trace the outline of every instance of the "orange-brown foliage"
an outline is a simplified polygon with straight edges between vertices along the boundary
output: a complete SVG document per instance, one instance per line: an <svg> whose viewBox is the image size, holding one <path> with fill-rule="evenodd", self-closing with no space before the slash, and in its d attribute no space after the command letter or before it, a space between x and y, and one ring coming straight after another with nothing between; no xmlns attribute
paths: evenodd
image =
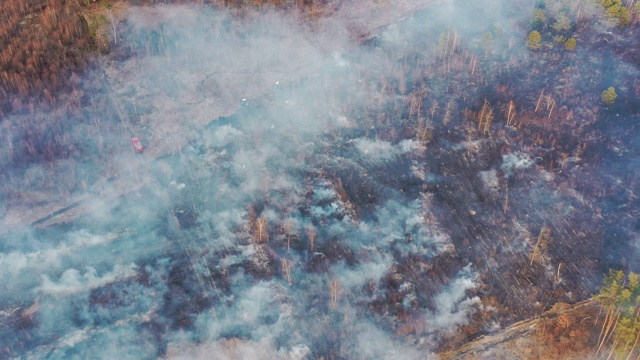
<svg viewBox="0 0 640 360"><path fill-rule="evenodd" d="M66 79L76 70L85 65L86 53L91 49L86 26L78 15L81 8L79 1L67 0L14 0L0 2L0 46L3 50L0 54L0 86L4 93L0 101L0 111L5 112L14 110L13 105L17 96L43 99L50 104L56 99L54 95L65 86Z"/></svg>
<svg viewBox="0 0 640 360"><path fill-rule="evenodd" d="M73 73L81 70L87 63L89 56L97 47L91 36L84 14L111 4L100 0L8 0L0 2L0 69L0 115L15 111L23 111L24 107L14 107L28 97L28 102L40 105L54 105L61 90L68 92L74 89L68 80ZM281 9L294 9L310 16L319 16L329 0L215 0L210 3L217 7L251 8L273 7ZM123 2L138 5L148 5L156 1L122 0ZM171 3L205 3L201 0L175 0Z"/></svg>

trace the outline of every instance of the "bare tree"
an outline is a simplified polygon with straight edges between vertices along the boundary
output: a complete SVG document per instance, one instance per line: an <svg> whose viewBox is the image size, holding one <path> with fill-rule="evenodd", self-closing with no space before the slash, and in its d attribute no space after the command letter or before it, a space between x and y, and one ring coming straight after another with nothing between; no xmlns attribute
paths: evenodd
<svg viewBox="0 0 640 360"><path fill-rule="evenodd" d="M339 285L337 280L333 280L330 284L330 308L335 308L337 305L339 289Z"/></svg>

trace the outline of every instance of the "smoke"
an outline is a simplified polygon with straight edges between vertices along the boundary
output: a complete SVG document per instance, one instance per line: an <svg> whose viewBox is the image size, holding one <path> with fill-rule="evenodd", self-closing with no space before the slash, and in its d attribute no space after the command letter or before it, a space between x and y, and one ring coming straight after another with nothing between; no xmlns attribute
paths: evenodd
<svg viewBox="0 0 640 360"><path fill-rule="evenodd" d="M43 294L60 295L66 295L101 286L114 282L123 280L136 274L135 264L127 267L116 266L112 272L98 276L96 269L90 266L86 266L86 270L82 275L77 269L69 269L64 271L57 282L50 279L47 275L43 275L42 280L42 285L41 290Z"/></svg>
<svg viewBox="0 0 640 360"><path fill-rule="evenodd" d="M360 152L363 157L369 161L386 161L394 159L396 156L414 151L419 148L419 143L414 140L404 140L395 146L389 142L385 141L372 141L368 139L356 139L355 142L356 149Z"/></svg>
<svg viewBox="0 0 640 360"><path fill-rule="evenodd" d="M3 306L38 306L30 317L35 324L9 340L12 349L29 337L30 356L85 357L100 346L102 357L146 354L181 358L215 351L223 356L294 358L330 352L341 342L344 356L364 358L419 358L417 349L383 330L382 324L366 312L366 303L384 296L384 278L398 260L409 255L429 258L451 249L450 239L438 228L423 198L393 199L396 191L374 178L371 185L381 189L368 217L357 214L356 192L346 193L344 187L353 187L340 169L345 162L369 170L405 162L421 149L417 140L388 141L371 138L356 129L364 119L353 117L374 102L367 94L379 92L371 70L391 61L377 51L352 49L344 24L327 20L320 31L309 29L278 13L250 14L240 21L225 13L194 6L132 7L121 49L128 58L117 64L107 65L104 77L110 88L105 95L112 101L123 124L101 134L101 141L123 143L117 136L137 129L150 156L168 151L174 154L155 161L118 152L101 162L112 180L92 186L90 200L81 202L77 209L90 214L73 224L76 230L61 229L56 239L46 239L46 232L30 235L28 245L11 235L0 256ZM46 168L35 164L25 171L28 188L37 188L49 178ZM385 34L385 47L407 47L406 32ZM95 183L88 177L94 167L89 165L74 173L73 183ZM461 323L466 310L441 309ZM451 289L451 297L463 306L463 295ZM179 343L201 343L182 352ZM208 122L235 111L233 118ZM443 328L446 319L439 316L437 325ZM372 295L364 290L371 286L378 288Z"/></svg>
<svg viewBox="0 0 640 360"><path fill-rule="evenodd" d="M444 1L390 27L365 46L355 47L348 26L338 16L307 26L277 12L248 13L242 18L201 6L133 7L123 26L118 61L104 65L103 92L87 93L89 119L74 129L74 138L85 139L86 161L31 165L20 172L31 203L36 204L53 188L69 203L78 198L74 221L39 231L7 234L0 243L0 309L14 309L0 312L0 338L7 338L8 355L41 358L131 357L206 358L214 354L222 359L243 358L298 359L314 357L368 359L419 359L431 356L441 338L470 323L472 314L481 308L478 265L471 265L469 250L457 248L453 240L468 241L474 236L449 226L462 215L438 200L454 183L441 149L465 150L462 135L451 136L460 143L429 143L428 131L443 138L444 108L455 92L438 79L456 76L467 81L469 69L423 77L429 63L440 64L443 35L456 30L467 60L482 54L487 63L508 56L525 59L527 53L514 34L523 15L503 2ZM497 197L500 190L500 172L512 180L516 171L534 167L527 153L513 152L484 167L477 177ZM410 114L413 93L420 89L441 106ZM518 254L527 249L526 229L514 219ZM139 135L148 150L143 154L130 154L128 140ZM452 123L463 124L462 108L451 115ZM491 32L492 42L482 43L483 33ZM99 117L102 103L109 111Z"/></svg>
<svg viewBox="0 0 640 360"><path fill-rule="evenodd" d="M434 358L432 354L427 351L421 351L412 346L395 341L386 333L374 325L369 323L364 322L357 325L354 329L357 335L351 340L346 345L345 353L350 355L350 358L357 359L401 359L405 360L418 359L429 359Z"/></svg>
<svg viewBox="0 0 640 360"><path fill-rule="evenodd" d="M435 296L434 300L437 311L429 316L429 320L437 327L443 329L450 329L456 326L468 323L469 315L476 311L475 306L480 303L480 298L476 296L469 298L467 292L471 289L475 289L477 285L477 276L471 269L471 263L464 268L460 272L454 281L443 291Z"/></svg>
<svg viewBox="0 0 640 360"><path fill-rule="evenodd" d="M167 359L207 359L211 357L211 354L216 354L216 358L224 360L239 359L256 359L260 358L290 360L301 360L306 358L310 353L309 348L302 345L294 348L289 351L277 350L272 343L265 339L259 342L249 341L235 340L222 340L217 342L198 345L182 344L172 344L171 348L169 349Z"/></svg>
<svg viewBox="0 0 640 360"><path fill-rule="evenodd" d="M528 154L524 153L515 153L513 154L509 154L503 155L503 161L501 167L507 177L514 175L514 171L525 169L533 165L533 162Z"/></svg>

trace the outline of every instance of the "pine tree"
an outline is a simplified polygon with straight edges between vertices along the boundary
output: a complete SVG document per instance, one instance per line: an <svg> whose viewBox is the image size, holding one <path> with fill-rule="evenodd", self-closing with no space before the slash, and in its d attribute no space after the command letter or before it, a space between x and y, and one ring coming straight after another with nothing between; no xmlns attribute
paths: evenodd
<svg viewBox="0 0 640 360"><path fill-rule="evenodd" d="M630 24L631 20L631 18L627 7L621 7L619 14L619 26L626 26Z"/></svg>
<svg viewBox="0 0 640 360"><path fill-rule="evenodd" d="M531 22L531 23L534 28L541 28L544 24L546 17L543 9L535 9L532 15Z"/></svg>
<svg viewBox="0 0 640 360"><path fill-rule="evenodd" d="M552 27L555 30L560 32L563 31L569 30L571 27L571 21L569 17L566 13L562 12L560 12L556 17L556 21Z"/></svg>
<svg viewBox="0 0 640 360"><path fill-rule="evenodd" d="M539 32L534 30L535 31L531 31L528 37L527 41L527 45L529 49L533 50L537 50L541 48L541 42L542 38L540 33Z"/></svg>
<svg viewBox="0 0 640 360"><path fill-rule="evenodd" d="M485 58L493 51L494 43L494 38L492 33L488 31L483 34L482 42L482 46L485 53Z"/></svg>
<svg viewBox="0 0 640 360"><path fill-rule="evenodd" d="M624 26L628 25L631 21L630 15L627 7L623 6L622 1L620 0L601 0L600 3L605 9L605 14L609 17L613 19L618 19L618 26Z"/></svg>
<svg viewBox="0 0 640 360"><path fill-rule="evenodd" d="M603 91L602 95L601 96L602 101L607 105L611 105L615 102L617 98L617 94L614 87L609 87L607 90Z"/></svg>
<svg viewBox="0 0 640 360"><path fill-rule="evenodd" d="M564 45L567 50L571 51L575 50L576 46L576 39L573 37L572 37L567 40L566 41Z"/></svg>
<svg viewBox="0 0 640 360"><path fill-rule="evenodd" d="M605 276L604 281L599 293L593 298L600 303L607 312L604 320L598 341L596 358L606 343L610 343L609 358L615 354L621 358L629 359L636 354L636 350L640 341L640 292L639 275L632 272L625 276L623 271L610 270L609 275Z"/></svg>

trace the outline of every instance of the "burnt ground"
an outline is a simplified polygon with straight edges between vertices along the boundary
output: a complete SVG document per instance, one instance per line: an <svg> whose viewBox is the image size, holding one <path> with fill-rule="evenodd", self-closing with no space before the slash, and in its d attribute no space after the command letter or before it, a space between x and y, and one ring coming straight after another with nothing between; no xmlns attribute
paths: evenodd
<svg viewBox="0 0 640 360"><path fill-rule="evenodd" d="M3 135L11 139L11 151L2 164L13 170L3 176L3 197L7 203L2 209L0 232L4 234L28 225L39 227L72 221L84 211L68 211L96 195L103 196L116 192L125 195L137 187L129 180L131 169L110 160L128 155L127 138L135 135L142 136L147 145L147 151L139 163L145 164L177 151L188 143L195 133L214 120L234 114L241 105L240 99L260 97L272 90L274 81L295 82L317 70L315 60L295 64L294 70L286 64L259 69L259 73L244 71L224 70L200 74L195 88L177 102L153 88L149 89L143 86L133 89L131 82L139 81L137 69L144 66L139 58L157 44L160 22L150 21L149 28L132 31L126 21L120 20L118 30L122 37L120 46L115 46L108 55L88 60L81 80L76 74L70 81L74 92L60 94L54 109L48 113L16 111ZM410 0L391 3L383 2L369 2L365 7L360 3L342 2L328 13L332 19L344 25L351 42L359 43L372 37L383 28L430 5L432 0ZM27 171L31 165L45 162L66 170L76 166L63 161L69 158L84 167L93 168L79 182L54 172L46 180L36 176L32 181ZM226 83L224 99L204 99L197 93ZM129 7L122 3L118 7L118 13ZM68 186L61 188L54 184L67 182ZM153 11L146 7L150 17L154 16ZM19 183L26 178L27 186ZM194 104L198 105L198 111L192 109ZM312 22L310 26L323 26ZM257 76L263 81L254 82Z"/></svg>
<svg viewBox="0 0 640 360"><path fill-rule="evenodd" d="M139 331L141 342L152 345L154 357L175 354L177 341L170 334L200 330L199 319L210 312L222 321L232 316L243 284L274 283L274 298L254 322L268 327L279 322L278 306L292 306L294 315L289 324L317 358L349 358L349 334L359 331L352 318L367 318L399 342L433 350L446 350L525 319L539 316L559 302L578 303L595 292L607 268L636 268L635 240L637 236L635 160L637 156L638 84L633 76L638 70L632 50L625 51L626 38L622 32L593 48L585 47L574 53L556 49L532 54L496 48L494 58L461 47L437 56L422 47L394 54L381 39L366 42L367 51L389 51L388 66L410 70L380 77L370 76L376 69L362 70L376 92L367 104L350 108L348 127L298 135L292 128L269 133L270 109L287 95L315 82L313 76L303 76L269 95L258 96L232 116L209 123L202 114L182 115L202 122L198 132L191 129L187 146L175 139L141 157L128 161L130 169L124 180L104 183L123 190L107 191L104 202L115 220L106 223L127 230L116 235L116 255L137 254L135 275L92 288L87 298L72 299L74 309L71 325L77 329L97 329L87 337L99 339L99 329L119 327L123 318ZM43 294L41 300L23 302L2 319L10 333L9 355L27 348L57 352L55 336L33 336L40 321L39 301L46 302L51 295ZM464 298L473 299L469 320L452 329L442 329L430 315L439 311L438 294L445 292L470 265L476 275L474 286L464 289ZM278 171L264 171L266 185L246 191L243 173L233 163L245 151L259 151L279 142L295 144L264 163ZM215 240L229 236L209 218L223 215L230 199L219 185L247 194L240 223L233 223L234 246L219 246ZM392 200L407 205L418 199L420 222L434 233L447 234L442 243L424 242L425 232L402 223L402 230L388 239L385 226L408 206L391 206ZM345 273L374 262L379 255L391 260L382 277L351 290L338 271L343 265ZM358 147L366 140L400 146L403 140L415 141L413 147L390 158L369 161ZM600 90L613 81L624 91L613 107L600 104ZM218 335L218 339L256 339L245 326L226 326ZM227 143L210 142L221 129L233 128L252 138ZM80 215L67 227L93 229L95 218ZM138 109L125 105L113 105L120 117L135 118ZM487 130L482 124L485 100L495 115ZM284 332L274 337L277 346L292 347L293 341ZM67 208L80 214L96 205L88 201ZM167 127L146 135L157 141L175 129ZM565 333L569 326L555 324L540 334ZM291 231L285 221L296 218L307 228ZM179 113L180 107L169 102L157 112ZM152 110L152 90L137 97ZM278 187L279 174L295 180L294 185ZM136 210L141 201L154 210L142 216ZM334 282L344 289L335 301L330 293ZM126 125L145 131L143 117ZM138 253L133 240L147 245L148 252ZM509 101L515 102L515 120L509 120ZM284 159L300 159L304 166L289 166ZM145 170L144 181L134 181L139 168ZM295 263L292 281L284 264ZM14 249L16 240L7 238L4 247ZM353 224L373 226L370 233ZM142 305L135 297L155 299ZM158 190L174 181L173 190ZM610 49L620 57L604 56Z"/></svg>

